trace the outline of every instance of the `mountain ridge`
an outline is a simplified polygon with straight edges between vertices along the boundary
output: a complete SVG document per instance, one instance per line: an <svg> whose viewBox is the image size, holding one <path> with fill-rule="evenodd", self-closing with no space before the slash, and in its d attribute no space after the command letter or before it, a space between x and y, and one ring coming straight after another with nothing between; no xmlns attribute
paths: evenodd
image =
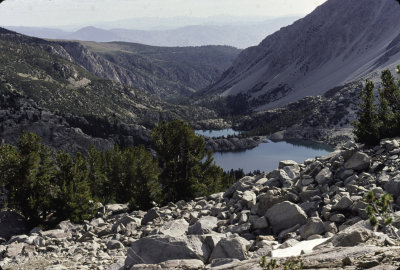
<svg viewBox="0 0 400 270"><path fill-rule="evenodd" d="M172 100L176 100L182 97L188 97L195 92L205 87L215 81L230 64L241 50L232 47L222 46L180 47L158 47L139 44L121 42L99 43L94 42L56 41L52 41L59 45L68 53L71 60L98 76L132 87L140 89L163 99Z"/></svg>
<svg viewBox="0 0 400 270"><path fill-rule="evenodd" d="M306 96L322 94L332 88L363 77L374 71L385 68L400 58L399 36L400 30L397 26L400 24L400 7L395 1L387 0L379 1L329 0L305 17L267 37L257 46L248 48L241 53L230 68L224 73L218 82L202 93L205 94L218 94L224 96L245 93L249 94L252 98L261 100L264 104L257 109L268 109L281 106Z"/></svg>

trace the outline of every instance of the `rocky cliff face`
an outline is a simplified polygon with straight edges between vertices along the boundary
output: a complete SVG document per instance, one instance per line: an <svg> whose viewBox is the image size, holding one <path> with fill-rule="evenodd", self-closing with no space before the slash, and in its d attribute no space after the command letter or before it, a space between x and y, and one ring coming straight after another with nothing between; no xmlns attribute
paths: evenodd
<svg viewBox="0 0 400 270"><path fill-rule="evenodd" d="M400 145L398 139L382 140L381 145L371 149L363 148L351 142L327 156L306 160L302 165L292 161L282 161L276 170L253 177L246 176L224 192L188 201L172 202L163 207L155 207L146 212L138 211L127 213L127 205L115 205L99 206L97 218L82 224L73 224L68 221L62 222L54 230L44 231L36 228L26 234L3 239L0 248L2 259L0 266L7 269L76 269L84 267L91 269L262 269L261 262L265 267L275 258L279 269L284 269L284 263L300 267L300 261L309 269L354 268L366 269L376 266L399 267L398 255L400 251L400 225L397 221L380 232L374 231L367 221L365 195L370 190L378 197L387 192L394 195L393 211L400 210ZM398 217L400 212L395 212L393 217Z"/></svg>
<svg viewBox="0 0 400 270"><path fill-rule="evenodd" d="M221 75L230 65L241 50L232 47L224 46L209 46L186 48L171 48L155 47L138 44L117 42L111 43L80 42L69 42L59 41L54 43L61 46L64 50L61 55L84 67L90 72L98 76L132 87L143 90L162 98L171 100L189 96L195 92L204 88L217 80Z"/></svg>
<svg viewBox="0 0 400 270"><path fill-rule="evenodd" d="M398 26L400 22L400 7L396 1L388 0L377 1L371 0L360 1L356 0L329 0L309 15L269 36L258 46L247 49L240 54L230 69L225 72L219 81L203 93L217 93L223 95L233 95L241 92L246 93L259 102L255 108L262 109L275 108L297 100L306 96L321 94L332 88L368 75L374 71L388 67L400 59L400 30Z"/></svg>

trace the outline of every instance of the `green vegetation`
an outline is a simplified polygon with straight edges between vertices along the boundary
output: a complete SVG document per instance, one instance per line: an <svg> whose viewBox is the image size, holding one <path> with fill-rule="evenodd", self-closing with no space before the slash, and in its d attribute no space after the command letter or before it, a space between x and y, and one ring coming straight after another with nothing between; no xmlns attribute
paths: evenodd
<svg viewBox="0 0 400 270"><path fill-rule="evenodd" d="M381 229L392 224L394 220L393 219L393 210L391 206L394 197L390 194L385 194L377 198L373 192L374 191L369 191L366 195L364 200L369 204L366 208L366 211L368 215L369 219L371 225L376 228Z"/></svg>
<svg viewBox="0 0 400 270"><path fill-rule="evenodd" d="M170 201L187 200L194 197L211 194L220 191L224 185L222 169L217 166L213 163L212 153L206 151L204 140L202 136L197 136L189 125L181 121L175 120L169 123L164 122L152 132L152 136L154 147L159 155L159 161L162 172L160 176L160 182L162 186L163 194L162 202L166 203Z"/></svg>
<svg viewBox="0 0 400 270"><path fill-rule="evenodd" d="M87 161L89 168L89 180L90 188L94 198L103 203L110 203L114 202L121 203L129 203L131 209L139 209L146 210L152 207L151 201L158 201L160 191L158 183L158 178L159 170L157 163L144 146L132 147L121 149L116 145L114 149L103 152L99 151L93 147L90 147Z"/></svg>
<svg viewBox="0 0 400 270"><path fill-rule="evenodd" d="M73 156L64 151L53 152L53 150L42 144L39 136L26 132L20 137L16 146L2 143L0 147L0 187L4 186L7 191L8 201L8 207L16 210L22 214L32 226L42 225L51 226L67 218L76 223L89 219L93 216L95 202L108 203L128 203L131 210L147 210L155 204L165 204L171 201L190 200L199 196L204 196L221 191L243 176L243 170L225 172L213 163L212 153L206 151L203 137L195 135L189 125L181 121L176 120L171 122L164 122L153 131L154 148L158 154L156 159L144 146L132 147L122 149L117 146L110 150L102 152L91 146L86 157L79 153Z"/></svg>
<svg viewBox="0 0 400 270"><path fill-rule="evenodd" d="M271 259L268 263L266 257L264 255L259 263L262 268L262 269L269 270L275 269L292 270L300 270L304 268L304 264L301 260L296 258L292 258L292 257L287 259L283 262L282 263L278 263L276 259Z"/></svg>
<svg viewBox="0 0 400 270"><path fill-rule="evenodd" d="M36 134L24 133L19 139L16 147L5 144L0 145L0 185L4 185L8 193L8 207L21 212L32 226L40 224L47 224L69 218L73 221L78 222L91 216L91 196L88 184L88 169L82 156L78 155L73 158L68 154L64 152L58 152L56 160L53 157L53 151L49 148L41 144L41 139Z"/></svg>
<svg viewBox="0 0 400 270"><path fill-rule="evenodd" d="M278 267L277 262L275 259L271 259L268 263L266 257L267 256L262 256L260 263L259 263L263 270L264 269L268 270L275 269Z"/></svg>
<svg viewBox="0 0 400 270"><path fill-rule="evenodd" d="M381 139L398 136L400 133L400 83L398 79L397 81L389 70L384 70L381 76L382 84L382 88L378 89L379 95L379 101L378 108L376 108L374 93L374 86L373 82L367 80L366 85L361 94L362 101L360 106L359 119L353 124L357 142L364 143L368 145L377 145ZM400 64L397 69L397 71L400 75Z"/></svg>
<svg viewBox="0 0 400 270"><path fill-rule="evenodd" d="M362 138L368 145L372 145L378 143L379 133L379 129L377 124L378 122L378 116L376 112L376 107L374 101L374 95L373 91L374 89L374 85L372 81L367 80L366 85L364 89L361 93L362 104L361 102L360 107L360 111L358 121L354 125L355 129L354 133L358 139Z"/></svg>

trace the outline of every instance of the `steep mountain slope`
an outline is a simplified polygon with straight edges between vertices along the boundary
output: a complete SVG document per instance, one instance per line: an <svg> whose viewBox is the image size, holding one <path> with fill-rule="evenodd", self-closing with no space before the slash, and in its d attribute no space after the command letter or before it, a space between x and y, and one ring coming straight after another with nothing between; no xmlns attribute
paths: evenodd
<svg viewBox="0 0 400 270"><path fill-rule="evenodd" d="M91 26L82 28L74 32L67 32L56 29L50 29L34 27L19 27L7 26L8 29L32 36L44 38L92 41L102 42L119 41L132 42L146 44L156 46L193 46L216 45L227 45L241 48L245 48L256 45L266 36L293 22L300 17L290 16L267 19L259 22L255 21L251 22L247 17L245 21L234 21L239 19L231 18L226 22L217 21L208 21L207 25L204 21L200 21L195 18L187 18L181 22L187 26L177 26L167 29L150 30L136 29L134 25L142 26L143 22L136 21L128 26L124 24L110 28L105 25L104 29ZM163 26L162 18L160 19L160 26ZM104 30L106 28L111 30Z"/></svg>
<svg viewBox="0 0 400 270"><path fill-rule="evenodd" d="M34 100L38 106L52 111L86 117L104 119L111 122L121 121L130 124L154 125L159 121L176 118L185 119L189 121L205 117L213 117L214 113L209 110L201 108L191 108L169 104L138 89L134 89L112 81L103 79L92 74L82 67L74 63L66 50L59 44L25 36L0 28L0 91L9 92L14 92Z"/></svg>
<svg viewBox="0 0 400 270"><path fill-rule="evenodd" d="M170 100L189 96L193 93L207 86L216 81L225 70L229 67L240 52L240 50L232 47L224 46L180 47L156 47L138 44L119 42L105 43L87 42L57 41L68 53L72 61L84 67L89 71L98 76L126 85L143 90L162 98Z"/></svg>
<svg viewBox="0 0 400 270"><path fill-rule="evenodd" d="M241 53L232 66L221 78L218 82L202 93L209 94L234 95L238 93L246 93L256 100L252 103L259 109L266 109L278 107L307 96L321 94L334 87L357 79L367 75L372 72L389 66L400 60L400 7L396 1L388 0L329 0L309 15L291 25L269 36L258 46L247 49Z"/></svg>

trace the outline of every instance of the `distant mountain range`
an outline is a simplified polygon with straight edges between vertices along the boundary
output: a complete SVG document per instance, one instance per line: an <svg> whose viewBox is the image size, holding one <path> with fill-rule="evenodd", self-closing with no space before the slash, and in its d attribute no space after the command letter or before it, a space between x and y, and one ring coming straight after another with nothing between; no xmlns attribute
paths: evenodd
<svg viewBox="0 0 400 270"><path fill-rule="evenodd" d="M293 24L265 38L258 46L249 48L243 51L228 70L222 76L218 82L203 92L203 96L214 94L225 96L241 93L248 94L254 107L259 110L279 107L307 96L313 96L322 94L332 88L364 77L388 67L392 67L400 62L400 5L394 0L329 0L303 19L297 21Z"/></svg>
<svg viewBox="0 0 400 270"><path fill-rule="evenodd" d="M272 18L261 22L235 22L235 21L218 24L210 24L190 25L171 29L155 30L139 30L123 28L116 28L108 30L91 26L85 27L73 32L50 28L24 27L14 27L10 26L5 28L27 35L41 38L77 40L103 42L118 41L132 42L156 46L192 46L215 45L224 45L233 46L239 48L245 48L256 45L268 35L293 22L301 17L292 16L290 17Z"/></svg>
<svg viewBox="0 0 400 270"><path fill-rule="evenodd" d="M168 30L175 29L190 25L217 25L221 26L232 25L252 25L266 21L272 21L280 17L252 16L243 16L221 15L215 15L217 16L201 17L186 16L164 17L140 17L117 20L118 21L99 22L95 22L88 24L98 28L107 29L122 29L153 30ZM300 18L300 15L290 15L294 18ZM83 25L74 27L77 29L84 27ZM283 16L287 18L291 16Z"/></svg>

